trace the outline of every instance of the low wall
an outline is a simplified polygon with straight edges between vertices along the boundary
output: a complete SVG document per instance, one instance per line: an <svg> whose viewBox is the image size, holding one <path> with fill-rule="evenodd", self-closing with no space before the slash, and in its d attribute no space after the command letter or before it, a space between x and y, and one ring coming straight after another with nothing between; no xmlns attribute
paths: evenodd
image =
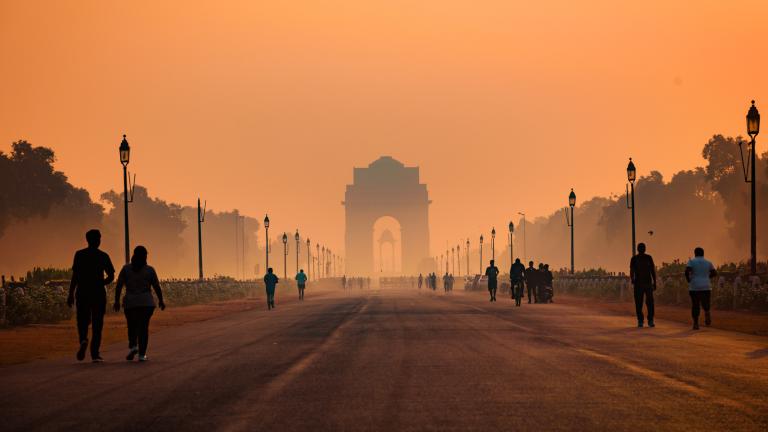
<svg viewBox="0 0 768 432"><path fill-rule="evenodd" d="M718 309L768 311L768 283L766 283L766 275L758 275L754 276L735 274L721 274L713 280L712 297L712 305ZM554 283L555 292L623 301L633 299L632 289L628 276L583 277L577 276L560 276L555 278ZM655 294L655 301L664 304L689 304L688 286L683 274L670 275L659 276L657 280L657 290Z"/></svg>

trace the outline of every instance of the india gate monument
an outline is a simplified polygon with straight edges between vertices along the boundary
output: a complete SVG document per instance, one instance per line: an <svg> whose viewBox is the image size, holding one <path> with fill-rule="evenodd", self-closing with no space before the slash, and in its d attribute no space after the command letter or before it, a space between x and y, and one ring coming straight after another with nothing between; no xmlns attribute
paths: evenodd
<svg viewBox="0 0 768 432"><path fill-rule="evenodd" d="M364 168L353 168L353 184L346 186L345 199L342 203L345 207L345 238L346 274L351 275L370 275L386 271L392 274L416 275L419 271L426 272L431 268L429 260L429 231L428 216L430 203L426 185L419 182L419 167L408 167L389 156L383 156ZM375 228L381 221L389 221L398 226L400 231L387 227L378 238L375 238ZM382 252L382 243L392 248L391 254ZM380 262L377 266L375 257ZM396 256L401 257L397 263Z"/></svg>

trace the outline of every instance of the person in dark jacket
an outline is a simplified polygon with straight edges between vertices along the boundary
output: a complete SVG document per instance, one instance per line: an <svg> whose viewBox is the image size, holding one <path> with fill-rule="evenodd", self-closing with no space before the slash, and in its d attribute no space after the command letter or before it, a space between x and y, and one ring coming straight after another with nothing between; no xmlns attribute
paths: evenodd
<svg viewBox="0 0 768 432"><path fill-rule="evenodd" d="M88 247L75 253L72 269L72 276L67 303L70 308L76 304L76 319L80 345L76 357L78 361L83 361L88 345L88 328L92 324L92 336L90 350L92 361L96 363L104 361L99 354L104 318L106 310L106 293L105 286L109 284L114 280L115 270L108 254L100 250L101 235L98 230L94 229L85 233Z"/></svg>
<svg viewBox="0 0 768 432"><path fill-rule="evenodd" d="M525 271L525 278L527 290L528 300L529 305L533 301L538 303L536 289L538 285L539 274L538 270L534 266L534 262L529 260L529 267Z"/></svg>
<svg viewBox="0 0 768 432"><path fill-rule="evenodd" d="M299 298L302 302L304 298L304 293L306 285L307 277L302 268L299 272L295 277L296 282L297 280L297 285L299 294Z"/></svg>
<svg viewBox="0 0 768 432"><path fill-rule="evenodd" d="M264 278L265 285L266 289L268 308L270 310L275 308L274 298L275 294L276 285L279 281L278 277L273 273L273 268L268 268L268 271Z"/></svg>
<svg viewBox="0 0 768 432"><path fill-rule="evenodd" d="M521 299L523 295L523 286L525 279L525 266L521 262L519 258L517 258L510 268L511 294L515 301L516 306L521 306Z"/></svg>
<svg viewBox="0 0 768 432"><path fill-rule="evenodd" d="M654 300L653 293L656 289L656 278L655 265L651 256L646 253L646 245L640 242L637 247L638 254L631 258L630 265L630 280L634 288L634 296L638 327L643 327L644 323L643 308L643 300L645 299L647 310L648 327L655 327L654 318Z"/></svg>
<svg viewBox="0 0 768 432"><path fill-rule="evenodd" d="M166 309L158 277L155 269L147 264L148 253L146 248L138 245L134 250L131 262L123 267L118 276L115 294L114 311L119 311L121 306L120 297L123 287L126 288L125 296L122 301L128 329L129 353L125 359L131 362L138 353L140 362L148 361L147 353L149 330L149 324L155 308L155 302L151 292L154 288L160 310Z"/></svg>

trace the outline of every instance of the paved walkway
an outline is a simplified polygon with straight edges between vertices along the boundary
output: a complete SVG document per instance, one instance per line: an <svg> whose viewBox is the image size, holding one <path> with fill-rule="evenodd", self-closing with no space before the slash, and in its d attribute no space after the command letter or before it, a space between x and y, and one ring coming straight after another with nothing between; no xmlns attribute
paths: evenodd
<svg viewBox="0 0 768 432"><path fill-rule="evenodd" d="M508 298L489 304L482 294L429 294L403 290L372 291L361 294L336 294L280 305L274 311L254 310L165 330L152 336L148 364L126 363L124 344L106 347L104 364L78 363L70 358L0 368L2 430L230 430L303 431L334 430L506 430L768 430L768 338L710 329L693 332L681 324L659 320L655 329L636 329L630 319L580 307L556 304L515 307Z"/></svg>

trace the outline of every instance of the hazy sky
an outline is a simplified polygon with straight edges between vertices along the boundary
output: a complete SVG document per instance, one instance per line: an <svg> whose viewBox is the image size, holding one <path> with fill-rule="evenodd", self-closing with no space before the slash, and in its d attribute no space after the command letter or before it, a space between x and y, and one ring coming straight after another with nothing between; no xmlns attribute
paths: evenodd
<svg viewBox="0 0 768 432"><path fill-rule="evenodd" d="M504 0L340 1L0 1L0 149L8 151L11 141L21 138L56 149L59 169L94 195L122 185L117 150L122 133L127 133L134 152L130 168L155 196L191 206L201 194L212 209L237 209L256 216L268 212L277 231L298 228L338 250L343 248L343 195L354 166L365 166L380 155L390 155L409 165L419 165L431 198L432 247L505 225L520 210L534 217L564 206L571 186L581 199L624 190L626 158L633 155L641 175L655 168L666 174L701 164L700 150L712 133L743 134L748 101L753 98L768 113L768 2L763 0L521 1Z"/></svg>

